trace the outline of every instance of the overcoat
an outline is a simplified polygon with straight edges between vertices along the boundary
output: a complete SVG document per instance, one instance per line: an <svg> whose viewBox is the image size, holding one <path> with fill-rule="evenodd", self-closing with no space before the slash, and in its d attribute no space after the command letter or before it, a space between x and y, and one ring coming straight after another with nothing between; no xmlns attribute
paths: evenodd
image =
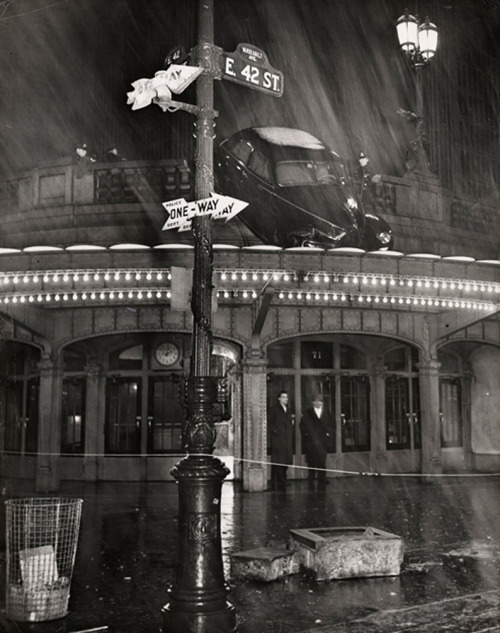
<svg viewBox="0 0 500 633"><path fill-rule="evenodd" d="M267 419L269 440L271 448L271 461L282 464L291 464L293 460L293 440L294 430L293 419L289 409L285 412L280 404L276 404L270 408Z"/></svg>
<svg viewBox="0 0 500 633"><path fill-rule="evenodd" d="M309 407L303 414L300 426L302 441L302 450L306 457L307 464L312 466L324 463L328 450L332 445L334 431L334 426L332 418L327 409L323 408L322 417L318 418L313 407Z"/></svg>

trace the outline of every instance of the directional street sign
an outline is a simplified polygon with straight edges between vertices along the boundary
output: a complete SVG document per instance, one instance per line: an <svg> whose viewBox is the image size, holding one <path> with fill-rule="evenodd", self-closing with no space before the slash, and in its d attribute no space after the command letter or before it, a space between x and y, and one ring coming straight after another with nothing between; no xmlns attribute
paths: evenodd
<svg viewBox="0 0 500 633"><path fill-rule="evenodd" d="M232 53L223 53L223 66L222 68L223 78L267 93L277 97L281 97L283 93L283 88L284 82L283 73L271 67L266 54L260 49L250 44L240 43L237 47L236 51Z"/></svg>
<svg viewBox="0 0 500 633"><path fill-rule="evenodd" d="M193 217L203 215L210 215L214 219L224 219L228 221L248 206L248 203L228 196L224 196L216 193L211 193L209 197L197 201L187 202L183 197L172 201L163 202L162 204L167 212L167 220L162 228L164 230L179 229L179 231L188 230L191 228L191 221Z"/></svg>

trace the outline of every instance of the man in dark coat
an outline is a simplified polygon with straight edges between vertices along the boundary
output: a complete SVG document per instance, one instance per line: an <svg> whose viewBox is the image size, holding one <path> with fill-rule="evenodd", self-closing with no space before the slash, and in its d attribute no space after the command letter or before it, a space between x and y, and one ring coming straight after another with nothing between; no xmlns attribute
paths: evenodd
<svg viewBox="0 0 500 633"><path fill-rule="evenodd" d="M310 469L308 472L308 480L311 488L314 484L315 477L318 481L318 486L323 488L326 484L326 460L328 448L332 445L333 436L335 431L332 417L324 405L323 398L321 395L315 395L312 400L312 406L305 410L300 425L302 444L302 450L305 455L307 464Z"/></svg>
<svg viewBox="0 0 500 633"><path fill-rule="evenodd" d="M293 449L294 421L290 410L288 393L285 391L280 391L278 398L278 403L270 408L267 419L269 437L271 449L271 485L272 489L282 491L286 489L287 464L291 464L293 459Z"/></svg>

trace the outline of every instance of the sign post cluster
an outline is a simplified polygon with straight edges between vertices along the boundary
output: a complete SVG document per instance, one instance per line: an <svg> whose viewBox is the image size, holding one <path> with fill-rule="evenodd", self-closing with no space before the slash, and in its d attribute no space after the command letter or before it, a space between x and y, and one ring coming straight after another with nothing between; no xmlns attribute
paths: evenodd
<svg viewBox="0 0 500 633"><path fill-rule="evenodd" d="M211 374L212 335L211 323L213 276L212 220L230 220L246 207L249 203L213 192L213 143L216 112L213 108L213 79L226 79L277 97L283 95L283 74L272 68L264 52L251 44L239 44L234 53L223 53L213 42L213 0L199 0L198 27L198 46L193 50L194 66L182 65L190 56L184 56L180 46L167 59L167 69L156 73L154 79L141 79L133 83L134 91L128 93L128 102L136 109L155 103L167 112L183 109L196 115L195 201L189 202L182 198L162 203L168 215L162 230L192 230L194 243L193 285L191 303L193 318L192 352L187 392L187 418L183 433L187 455L171 470L179 490L179 539L177 567L174 580L169 590L169 601L162 611L162 633L237 633L235 609L228 601L222 561L220 508L222 484L229 471L219 459L213 456L215 440L214 406L218 397L218 382ZM172 93L181 93L195 78L197 82L197 106L172 100Z"/></svg>

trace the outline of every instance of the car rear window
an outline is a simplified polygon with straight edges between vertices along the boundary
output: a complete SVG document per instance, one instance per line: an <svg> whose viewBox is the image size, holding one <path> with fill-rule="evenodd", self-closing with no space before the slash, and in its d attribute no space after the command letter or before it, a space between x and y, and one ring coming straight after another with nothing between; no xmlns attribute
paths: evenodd
<svg viewBox="0 0 500 633"><path fill-rule="evenodd" d="M252 155L249 164L249 169L253 172L258 176L264 179L269 182L271 181L271 173L270 169L269 164L265 156L259 151L255 150Z"/></svg>
<svg viewBox="0 0 500 633"><path fill-rule="evenodd" d="M279 185L284 186L317 185L336 184L341 182L341 176L340 171L335 163L331 161L281 161L276 166L276 177Z"/></svg>
<svg viewBox="0 0 500 633"><path fill-rule="evenodd" d="M227 148L237 159L246 164L253 149L251 145L246 141L241 139L237 142L233 144L229 143Z"/></svg>

